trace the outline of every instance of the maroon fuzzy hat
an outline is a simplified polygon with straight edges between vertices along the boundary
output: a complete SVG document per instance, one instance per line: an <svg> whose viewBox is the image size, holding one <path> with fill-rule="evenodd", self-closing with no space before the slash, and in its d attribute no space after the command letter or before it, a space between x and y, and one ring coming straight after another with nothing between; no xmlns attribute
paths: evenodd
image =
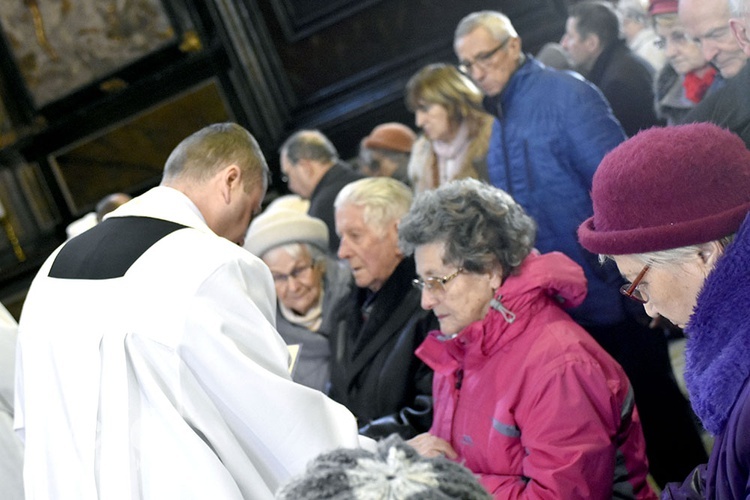
<svg viewBox="0 0 750 500"><path fill-rule="evenodd" d="M750 209L750 152L739 137L713 124L698 123L664 128L653 128L643 131L621 144L604 157L593 178L592 195L594 214L579 227L578 234L581 244L592 253L618 255L658 251L713 241L736 232Z"/></svg>

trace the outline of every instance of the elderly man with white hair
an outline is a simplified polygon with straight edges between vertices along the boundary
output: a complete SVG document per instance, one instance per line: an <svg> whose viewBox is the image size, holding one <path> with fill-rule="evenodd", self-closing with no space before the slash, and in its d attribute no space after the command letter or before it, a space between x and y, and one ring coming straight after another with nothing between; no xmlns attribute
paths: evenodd
<svg viewBox="0 0 750 500"><path fill-rule="evenodd" d="M426 431L432 423L432 371L416 357L415 351L430 331L439 327L434 314L420 308L420 291L413 287L413 280L417 277L413 258L405 256L398 246L398 222L409 210L412 200L412 190L404 184L389 177L376 177L358 180L345 186L335 200L335 223L341 241L338 253L339 258L347 261L356 284L347 307L342 309L341 321L332 340L333 352L331 371L331 397L348 407L357 417L363 433L372 437L384 437L395 432L407 439Z"/></svg>
<svg viewBox="0 0 750 500"><path fill-rule="evenodd" d="M723 86L710 93L684 119L682 123L707 122L716 124L728 129L741 137L747 146L750 146L750 99L747 89L750 84L750 65L746 64L750 53L747 30L748 24L748 2L744 0L679 0L679 15L689 34L700 42L705 57L719 70L721 75L726 81Z"/></svg>

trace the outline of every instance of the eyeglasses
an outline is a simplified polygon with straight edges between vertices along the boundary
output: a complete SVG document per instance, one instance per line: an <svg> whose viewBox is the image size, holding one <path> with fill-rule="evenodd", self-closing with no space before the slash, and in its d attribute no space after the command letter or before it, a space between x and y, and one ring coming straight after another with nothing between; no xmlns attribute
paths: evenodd
<svg viewBox="0 0 750 500"><path fill-rule="evenodd" d="M306 274L306 272L314 267L315 263L313 262L308 264L294 268L291 272L287 274L277 273L272 273L273 281L277 284L288 284L289 279L292 278L299 281L302 276Z"/></svg>
<svg viewBox="0 0 750 500"><path fill-rule="evenodd" d="M677 31L670 33L668 37L660 37L654 41L655 48L662 50L666 49L667 45L670 44L677 46L681 46L685 45L692 40L687 37L685 33Z"/></svg>
<svg viewBox="0 0 750 500"><path fill-rule="evenodd" d="M433 293L437 292L441 293L446 291L445 288L446 284L455 278L464 270L460 266L454 273L441 277L416 278L412 282L413 286L421 291L426 290Z"/></svg>
<svg viewBox="0 0 750 500"><path fill-rule="evenodd" d="M460 72L466 75L470 75L472 69L475 65L485 70L489 65L490 60L499 50L503 49L511 37L509 36L495 48L487 52L477 54L473 61L465 61L459 62L458 68Z"/></svg>
<svg viewBox="0 0 750 500"><path fill-rule="evenodd" d="M625 284L620 288L620 292L627 297L640 303L644 304L649 301L649 297L646 293L639 289L639 285L650 266L646 264L633 281Z"/></svg>

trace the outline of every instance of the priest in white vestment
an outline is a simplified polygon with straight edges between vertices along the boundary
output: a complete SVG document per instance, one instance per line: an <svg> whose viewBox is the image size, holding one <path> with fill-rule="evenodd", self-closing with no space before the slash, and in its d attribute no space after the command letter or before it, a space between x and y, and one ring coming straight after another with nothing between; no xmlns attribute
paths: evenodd
<svg viewBox="0 0 750 500"><path fill-rule="evenodd" d="M16 429L25 440L24 483L28 499L270 499L280 484L303 471L306 463L318 454L336 447L358 447L356 420L346 409L315 390L293 383L288 373L289 351L275 329L275 291L268 267L240 246L253 214L258 212L267 187L267 167L257 143L247 131L235 124L216 124L191 135L174 150L167 161L162 184L114 211L100 224L58 248L44 264L32 284L21 315L16 380Z"/></svg>

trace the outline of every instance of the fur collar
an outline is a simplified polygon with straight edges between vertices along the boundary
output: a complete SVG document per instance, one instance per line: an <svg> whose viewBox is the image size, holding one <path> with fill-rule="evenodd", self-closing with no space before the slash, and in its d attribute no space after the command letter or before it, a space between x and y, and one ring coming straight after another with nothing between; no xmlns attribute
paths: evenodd
<svg viewBox="0 0 750 500"><path fill-rule="evenodd" d="M750 306L750 217L747 217L738 233L735 240L728 248L706 280L698 298L696 307L686 328L688 339L686 351L686 365L685 378L693 408L707 430L716 436L723 431L731 411L750 373L750 324L748 317Z"/></svg>

